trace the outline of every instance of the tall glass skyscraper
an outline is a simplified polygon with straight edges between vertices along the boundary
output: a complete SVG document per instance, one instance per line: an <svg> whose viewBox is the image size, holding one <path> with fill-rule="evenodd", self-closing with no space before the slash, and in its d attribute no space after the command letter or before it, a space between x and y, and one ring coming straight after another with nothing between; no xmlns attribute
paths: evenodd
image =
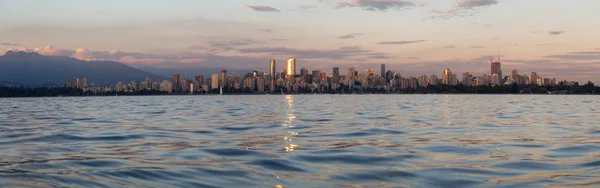
<svg viewBox="0 0 600 188"><path fill-rule="evenodd" d="M287 61L287 76L295 76L296 74L296 59L294 58L289 58Z"/></svg>
<svg viewBox="0 0 600 188"><path fill-rule="evenodd" d="M276 72L276 62L275 60L271 60L270 63L270 73L269 71L271 78L271 79L275 79L276 75L275 76Z"/></svg>

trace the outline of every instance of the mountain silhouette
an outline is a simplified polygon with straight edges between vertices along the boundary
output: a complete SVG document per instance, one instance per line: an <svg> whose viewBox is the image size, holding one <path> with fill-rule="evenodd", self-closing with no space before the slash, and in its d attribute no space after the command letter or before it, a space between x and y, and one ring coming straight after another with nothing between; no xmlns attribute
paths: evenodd
<svg viewBox="0 0 600 188"><path fill-rule="evenodd" d="M120 81L127 83L133 80L142 81L147 77L151 78L154 81L160 81L168 78L155 75L118 62L106 61L86 61L64 56L44 56L34 52L23 52L7 51L4 56L0 56L0 83L19 83L25 85L64 85L69 79L86 77L88 81L88 85L94 83L101 85L105 83L114 84Z"/></svg>

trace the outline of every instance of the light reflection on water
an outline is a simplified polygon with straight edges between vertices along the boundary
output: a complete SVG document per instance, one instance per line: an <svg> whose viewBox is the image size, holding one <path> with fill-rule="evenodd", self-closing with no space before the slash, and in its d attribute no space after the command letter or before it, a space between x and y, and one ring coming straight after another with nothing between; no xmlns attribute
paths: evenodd
<svg viewBox="0 0 600 188"><path fill-rule="evenodd" d="M356 186L379 187L533 187L560 186L600 186L600 117L597 111L600 101L596 96L482 95L287 95L283 96L198 96L134 97L44 98L0 99L0 186L50 187L55 186L78 187L332 187Z"/></svg>

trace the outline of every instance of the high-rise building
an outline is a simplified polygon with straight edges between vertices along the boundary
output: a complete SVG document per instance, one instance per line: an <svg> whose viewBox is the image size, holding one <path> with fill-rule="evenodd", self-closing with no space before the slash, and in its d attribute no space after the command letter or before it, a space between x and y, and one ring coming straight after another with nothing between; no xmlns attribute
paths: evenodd
<svg viewBox="0 0 600 188"><path fill-rule="evenodd" d="M218 85L225 88L227 85L227 70L221 70L221 73L219 81L220 84Z"/></svg>
<svg viewBox="0 0 600 188"><path fill-rule="evenodd" d="M177 91L178 89L179 91L180 86L179 88L180 80L180 75L178 74L174 74L173 77L173 82L172 84L173 90Z"/></svg>
<svg viewBox="0 0 600 188"><path fill-rule="evenodd" d="M85 87L89 86L87 84L87 78L85 77L84 76L81 80L81 87L85 88Z"/></svg>
<svg viewBox="0 0 600 188"><path fill-rule="evenodd" d="M115 91L120 92L122 92L124 90L124 86L122 82L120 80L116 85Z"/></svg>
<svg viewBox="0 0 600 188"><path fill-rule="evenodd" d="M373 70L371 68L367 68L367 75L373 75Z"/></svg>
<svg viewBox="0 0 600 188"><path fill-rule="evenodd" d="M354 67L350 67L352 68L349 68L347 77L354 77L356 73L356 71Z"/></svg>
<svg viewBox="0 0 600 188"><path fill-rule="evenodd" d="M493 61L492 63L493 59L490 59L491 63L491 75L496 74L497 74L499 78L502 78L502 74L501 65L499 58L498 57L498 61L494 62Z"/></svg>
<svg viewBox="0 0 600 188"><path fill-rule="evenodd" d="M320 72L322 71L318 70L313 70L312 73L313 82L316 82L322 80L322 78L320 78Z"/></svg>
<svg viewBox="0 0 600 188"><path fill-rule="evenodd" d="M276 77L276 62L275 60L271 60L270 63L270 73L269 71L271 79L275 79Z"/></svg>
<svg viewBox="0 0 600 188"><path fill-rule="evenodd" d="M442 84L451 85L452 83L452 71L449 69L447 68L443 70L442 77Z"/></svg>
<svg viewBox="0 0 600 188"><path fill-rule="evenodd" d="M532 84L536 84L537 82L537 77L538 79L537 72L531 72L531 76L530 79L531 79L530 83Z"/></svg>
<svg viewBox="0 0 600 188"><path fill-rule="evenodd" d="M211 82L212 81L211 86L212 88L210 89L218 89L220 85L219 83L220 81L219 74L214 74L213 73L212 78Z"/></svg>
<svg viewBox="0 0 600 188"><path fill-rule="evenodd" d="M196 78L196 80L199 86L205 85L204 84L204 76L200 75L197 75Z"/></svg>
<svg viewBox="0 0 600 188"><path fill-rule="evenodd" d="M140 91L140 86L139 81L131 81L130 83L132 87L132 89L134 92L139 91Z"/></svg>
<svg viewBox="0 0 600 188"><path fill-rule="evenodd" d="M301 76L305 76L309 75L310 69L306 68L301 68Z"/></svg>
<svg viewBox="0 0 600 188"><path fill-rule="evenodd" d="M296 74L296 59L294 58L289 58L287 61L287 76L295 76Z"/></svg>
<svg viewBox="0 0 600 188"><path fill-rule="evenodd" d="M385 77L386 69L386 65L385 64L381 64L381 70L380 75L381 77Z"/></svg>
<svg viewBox="0 0 600 188"><path fill-rule="evenodd" d="M471 85L472 75L468 72L464 72L463 75L462 80L462 84L466 86L467 86Z"/></svg>
<svg viewBox="0 0 600 188"><path fill-rule="evenodd" d="M492 74L491 79L491 85L500 85L500 76L499 78L498 74Z"/></svg>
<svg viewBox="0 0 600 188"><path fill-rule="evenodd" d="M513 83L517 83L518 85L519 81L519 76L518 71L519 70L515 69L513 70L512 70L510 79L511 79Z"/></svg>
<svg viewBox="0 0 600 188"><path fill-rule="evenodd" d="M153 89L152 88L152 85L151 78L147 77L146 79L145 77L145 84L144 89L149 90Z"/></svg>

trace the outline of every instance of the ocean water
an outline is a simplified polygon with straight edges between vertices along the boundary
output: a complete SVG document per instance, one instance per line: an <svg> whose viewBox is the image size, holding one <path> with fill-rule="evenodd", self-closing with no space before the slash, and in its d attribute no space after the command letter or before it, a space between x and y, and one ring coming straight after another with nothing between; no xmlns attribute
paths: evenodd
<svg viewBox="0 0 600 188"><path fill-rule="evenodd" d="M0 99L0 187L463 187L559 187L600 186L600 96L505 95L272 95L268 96L190 96L39 98Z"/></svg>

